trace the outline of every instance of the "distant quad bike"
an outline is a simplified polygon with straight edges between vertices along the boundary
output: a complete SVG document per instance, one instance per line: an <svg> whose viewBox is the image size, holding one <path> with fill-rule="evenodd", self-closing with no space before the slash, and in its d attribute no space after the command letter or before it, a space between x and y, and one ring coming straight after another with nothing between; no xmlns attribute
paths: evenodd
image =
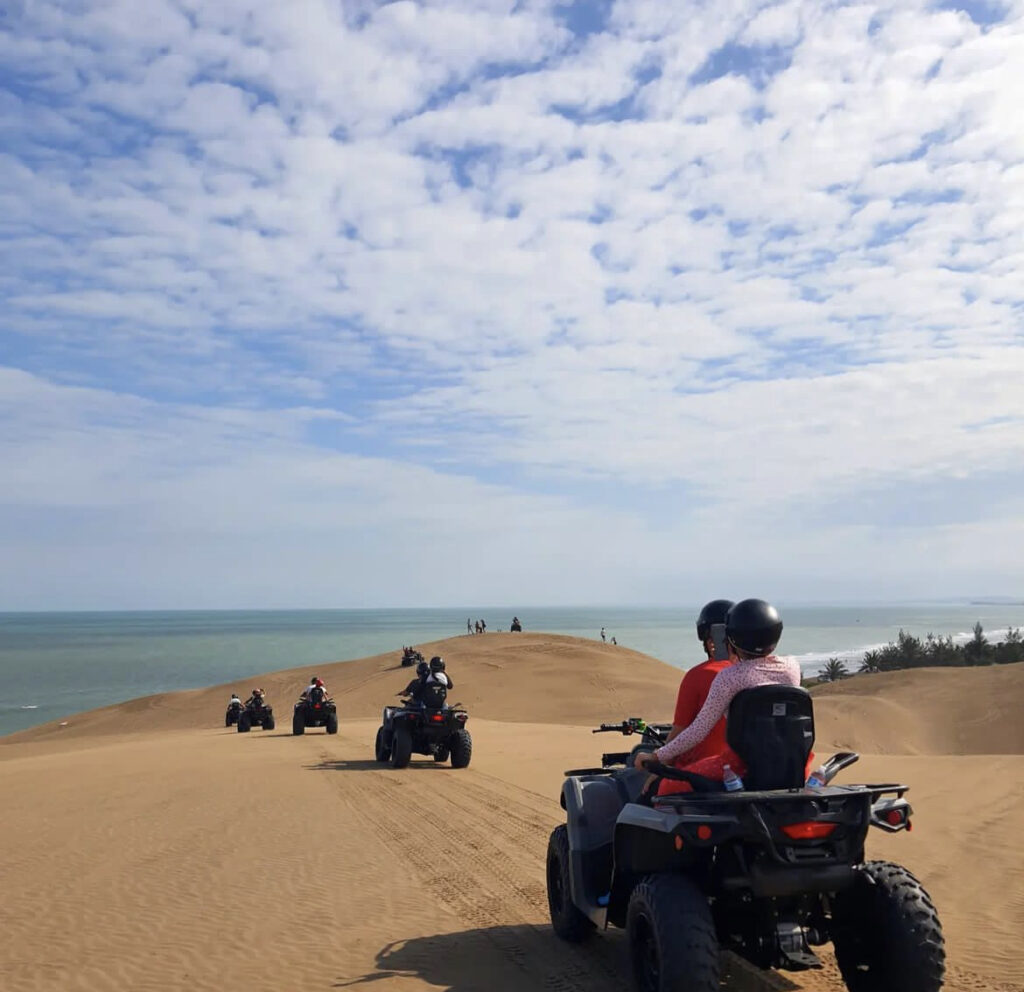
<svg viewBox="0 0 1024 992"><path fill-rule="evenodd" d="M409 667L414 666L425 660L423 654L417 650L411 647L403 647L403 651L401 659L401 663L402 667Z"/></svg>
<svg viewBox="0 0 1024 992"><path fill-rule="evenodd" d="M335 702L326 695L324 688L317 687L309 691L308 695L295 703L293 714L293 722L292 727L293 735L302 735L306 728L317 727L325 727L327 734L336 734L338 730L338 721Z"/></svg>
<svg viewBox="0 0 1024 992"><path fill-rule="evenodd" d="M247 733L255 726L261 726L263 730L272 730L275 726L275 722L272 707L265 702L255 701L248 701L237 716L237 733Z"/></svg>
<svg viewBox="0 0 1024 992"><path fill-rule="evenodd" d="M605 754L600 768L568 771L560 799L568 820L549 837L546 887L555 934L569 942L582 942L598 927L616 926L627 930L636 988L642 992L718 992L720 947L729 949L759 968L797 971L821 966L811 948L831 941L845 985L850 992L935 992L942 988L945 965L944 939L936 910L920 882L901 865L864 859L864 843L870 826L892 833L911 829L912 806L903 798L909 787L896 784L830 785L835 773L859 759L855 753L837 753L825 763L825 786L804 787L806 764L815 737L811 696L798 687L770 686L742 691L732 702L727 719L727 742L746 764L745 791L725 792L723 784L659 764L648 767L660 776L688 781L695 791L639 801L646 773L626 766L630 753ZM596 730L643 734L640 749L654 749L664 742L660 730L635 719Z"/></svg>
<svg viewBox="0 0 1024 992"><path fill-rule="evenodd" d="M395 769L408 767L413 753L431 756L437 764L450 759L452 768L466 768L470 763L472 752L472 738L465 726L469 714L459 705L449 708L429 708L412 705L401 707L385 707L375 741L375 758L381 764L388 763Z"/></svg>
<svg viewBox="0 0 1024 992"><path fill-rule="evenodd" d="M510 626L510 632L522 632L522 627L521 623L517 620L512 622Z"/></svg>
<svg viewBox="0 0 1024 992"><path fill-rule="evenodd" d="M240 700L234 700L227 706L225 717L225 726L229 727L237 724L239 716L243 708L243 705Z"/></svg>

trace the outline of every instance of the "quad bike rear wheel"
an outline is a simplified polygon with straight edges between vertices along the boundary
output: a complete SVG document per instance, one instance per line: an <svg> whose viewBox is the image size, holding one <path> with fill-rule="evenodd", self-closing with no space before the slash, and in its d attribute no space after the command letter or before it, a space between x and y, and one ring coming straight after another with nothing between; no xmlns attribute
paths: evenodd
<svg viewBox="0 0 1024 992"><path fill-rule="evenodd" d="M876 861L865 864L852 888L837 894L832 904L833 938L837 962L847 989L851 992L937 992L942 988L945 969L945 949L940 921L928 894L914 875L900 865Z"/></svg>
<svg viewBox="0 0 1024 992"><path fill-rule="evenodd" d="M251 728L251 719L248 713L244 712L239 715L237 723L237 733L248 733Z"/></svg>
<svg viewBox="0 0 1024 992"><path fill-rule="evenodd" d="M273 714L269 714L264 720L262 724L263 730L267 731L275 729L276 723Z"/></svg>
<svg viewBox="0 0 1024 992"><path fill-rule="evenodd" d="M338 730L338 718L336 712L330 713L326 716L325 726L327 734L337 734Z"/></svg>
<svg viewBox="0 0 1024 992"><path fill-rule="evenodd" d="M305 720L303 714L297 710L293 715L293 722L292 729L293 735L299 736L304 734L305 726Z"/></svg>
<svg viewBox="0 0 1024 992"><path fill-rule="evenodd" d="M399 769L407 767L410 763L412 752L412 739L410 731L405 726L397 726L393 733L390 762L392 768Z"/></svg>
<svg viewBox="0 0 1024 992"><path fill-rule="evenodd" d="M388 762L390 758L390 749L387 745L384 727L380 727L377 732L375 743L375 757L376 761L383 764Z"/></svg>
<svg viewBox="0 0 1024 992"><path fill-rule="evenodd" d="M649 875L635 887L630 897L627 914L627 926L632 966L638 992L716 992L719 988L719 947L714 924L706 898L691 880L679 874Z"/></svg>
<svg viewBox="0 0 1024 992"><path fill-rule="evenodd" d="M563 824L555 828L550 836L547 853L547 892L549 909L553 928L558 937L568 942L580 943L589 938L595 930L595 924L573 904L571 893L570 860L570 849L567 826Z"/></svg>
<svg viewBox="0 0 1024 992"><path fill-rule="evenodd" d="M466 768L470 763L472 752L472 739L469 731L463 728L454 732L449 739L451 764L453 768Z"/></svg>

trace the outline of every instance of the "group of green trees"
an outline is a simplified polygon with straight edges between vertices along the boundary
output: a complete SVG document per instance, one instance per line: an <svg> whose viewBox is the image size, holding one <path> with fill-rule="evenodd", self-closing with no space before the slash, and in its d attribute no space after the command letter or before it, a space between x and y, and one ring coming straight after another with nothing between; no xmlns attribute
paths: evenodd
<svg viewBox="0 0 1024 992"><path fill-rule="evenodd" d="M859 668L858 673L873 673L921 667L959 667L1024 662L1024 639L1019 628L1009 628L1004 640L994 643L988 642L981 622L976 622L971 640L962 645L954 643L951 636L937 637L930 633L922 640L900 629L896 640L879 649L866 652ZM852 674L840 658L829 659L819 673L818 680L827 682L838 681Z"/></svg>

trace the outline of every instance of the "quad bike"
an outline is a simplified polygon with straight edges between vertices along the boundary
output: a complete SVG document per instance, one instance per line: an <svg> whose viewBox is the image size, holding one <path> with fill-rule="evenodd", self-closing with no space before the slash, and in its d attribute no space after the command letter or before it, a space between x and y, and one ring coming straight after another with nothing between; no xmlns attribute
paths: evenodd
<svg viewBox="0 0 1024 992"><path fill-rule="evenodd" d="M272 730L275 726L275 722L272 707L265 702L251 700L246 702L237 718L237 733L248 733L253 726L261 726L263 730Z"/></svg>
<svg viewBox="0 0 1024 992"><path fill-rule="evenodd" d="M414 666L425 660L423 654L417 650L411 647L404 647L401 659L401 667L408 667Z"/></svg>
<svg viewBox="0 0 1024 992"><path fill-rule="evenodd" d="M402 707L385 707L382 716L382 724L376 733L375 756L379 763L389 763L394 768L403 768L409 765L413 753L432 756L434 761L440 763L450 759L452 768L464 768L469 765L472 753L472 738L465 726L469 714L457 703L455 707L431 708L408 704Z"/></svg>
<svg viewBox="0 0 1024 992"><path fill-rule="evenodd" d="M234 700L228 704L225 716L225 726L228 727L237 724L239 716L243 708L243 703L239 700Z"/></svg>
<svg viewBox="0 0 1024 992"><path fill-rule="evenodd" d="M807 691L785 685L744 690L732 701L727 718L727 742L747 766L744 791L726 792L722 783L657 763L647 766L654 774L688 782L694 791L648 798L641 793L648 774L631 767L630 753L604 754L601 768L567 771L561 798L568 822L552 831L547 852L547 890L554 932L565 941L582 942L597 928L612 925L627 930L636 988L643 992L717 992L720 948L727 948L761 969L802 970L821 966L811 947L832 943L841 975L849 992L937 992L943 985L945 954L941 925L927 891L907 869L889 862L865 860L864 846L869 826L893 833L911 829L912 808L904 797L909 787L899 784L831 785L836 773L859 759L851 752L836 754L824 764L824 785L805 787L806 764L814 741L813 706ZM641 748L661 741L661 731L635 720L595 730L645 734Z"/></svg>
<svg viewBox="0 0 1024 992"><path fill-rule="evenodd" d="M522 632L522 626L520 621L516 620L511 623L510 628L510 632Z"/></svg>
<svg viewBox="0 0 1024 992"><path fill-rule="evenodd" d="M310 690L307 696L299 699L294 705L292 729L293 735L302 735L307 727L324 727L327 733L332 735L338 733L338 721L335 702L326 695L324 688L317 687Z"/></svg>

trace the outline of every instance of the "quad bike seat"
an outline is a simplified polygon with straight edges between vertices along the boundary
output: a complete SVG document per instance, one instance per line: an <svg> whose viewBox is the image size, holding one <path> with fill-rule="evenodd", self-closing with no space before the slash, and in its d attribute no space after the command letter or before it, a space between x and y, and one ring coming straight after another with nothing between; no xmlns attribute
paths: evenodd
<svg viewBox="0 0 1024 992"><path fill-rule="evenodd" d="M807 762L814 744L815 737L812 698L806 690L798 687L778 685L768 685L741 691L731 702L727 720L727 743L743 760L747 767L744 777L744 787L750 791L801 788L805 783Z"/></svg>

